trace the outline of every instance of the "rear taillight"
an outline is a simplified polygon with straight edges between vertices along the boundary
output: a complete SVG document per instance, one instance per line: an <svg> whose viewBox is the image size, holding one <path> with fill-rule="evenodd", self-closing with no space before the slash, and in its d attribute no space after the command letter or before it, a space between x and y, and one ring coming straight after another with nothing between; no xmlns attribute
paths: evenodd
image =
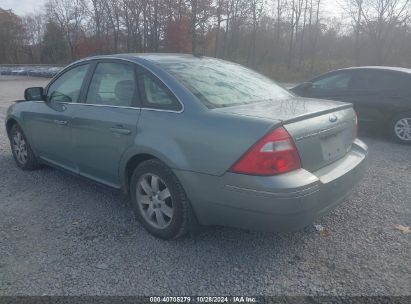
<svg viewBox="0 0 411 304"><path fill-rule="evenodd" d="M237 173L253 175L259 175L270 176L288 172L301 168L301 161L296 147L290 135L282 126L269 133L259 141L249 150L232 166L231 171Z"/></svg>

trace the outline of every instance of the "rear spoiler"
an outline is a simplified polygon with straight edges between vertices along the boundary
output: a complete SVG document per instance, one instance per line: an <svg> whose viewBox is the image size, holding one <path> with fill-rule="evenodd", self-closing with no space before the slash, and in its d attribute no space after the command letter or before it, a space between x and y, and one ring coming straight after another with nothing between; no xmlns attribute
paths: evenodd
<svg viewBox="0 0 411 304"><path fill-rule="evenodd" d="M321 115L323 115L329 113L346 109L353 108L353 105L350 103L346 103L344 104L327 109L321 111L303 114L304 115L297 116L290 119L282 120L280 121L284 124L287 124L299 121L303 119L307 119Z"/></svg>

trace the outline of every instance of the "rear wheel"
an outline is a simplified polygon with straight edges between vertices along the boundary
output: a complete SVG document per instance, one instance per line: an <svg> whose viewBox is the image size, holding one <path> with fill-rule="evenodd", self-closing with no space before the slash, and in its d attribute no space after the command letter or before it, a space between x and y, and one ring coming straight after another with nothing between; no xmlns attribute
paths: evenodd
<svg viewBox="0 0 411 304"><path fill-rule="evenodd" d="M131 180L130 186L132 205L134 211L137 218L149 233L155 236L164 239L176 239L185 235L189 230L191 221L193 219L189 202L182 186L172 171L165 165L157 160L149 160L140 164L134 171Z"/></svg>
<svg viewBox="0 0 411 304"><path fill-rule="evenodd" d="M32 170L39 169L40 165L35 156L23 132L20 127L16 124L14 124L10 131L9 137L13 156L18 167L24 170Z"/></svg>
<svg viewBox="0 0 411 304"><path fill-rule="evenodd" d="M406 114L401 114L394 117L391 122L390 127L390 129L391 137L398 142L406 144L411 144L411 113L404 113Z"/></svg>

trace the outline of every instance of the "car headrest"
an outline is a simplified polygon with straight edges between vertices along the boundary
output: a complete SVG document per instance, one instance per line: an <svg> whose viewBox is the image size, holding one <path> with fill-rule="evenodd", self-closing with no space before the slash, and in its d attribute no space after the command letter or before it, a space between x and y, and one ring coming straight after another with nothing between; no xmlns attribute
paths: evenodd
<svg viewBox="0 0 411 304"><path fill-rule="evenodd" d="M127 106L131 106L135 88L135 84L133 80L125 80L118 82L115 87L114 93L119 102L117 102L121 105Z"/></svg>

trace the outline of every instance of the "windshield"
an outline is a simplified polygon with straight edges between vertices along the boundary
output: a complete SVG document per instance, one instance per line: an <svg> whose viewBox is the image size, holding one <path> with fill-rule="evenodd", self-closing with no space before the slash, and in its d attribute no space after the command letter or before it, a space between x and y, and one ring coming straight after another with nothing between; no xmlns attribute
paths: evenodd
<svg viewBox="0 0 411 304"><path fill-rule="evenodd" d="M237 64L227 62L215 59L206 58L174 62L160 62L160 66L174 76L209 108L217 108L248 104L269 100L275 100L289 98L292 94L268 78L258 73Z"/></svg>

